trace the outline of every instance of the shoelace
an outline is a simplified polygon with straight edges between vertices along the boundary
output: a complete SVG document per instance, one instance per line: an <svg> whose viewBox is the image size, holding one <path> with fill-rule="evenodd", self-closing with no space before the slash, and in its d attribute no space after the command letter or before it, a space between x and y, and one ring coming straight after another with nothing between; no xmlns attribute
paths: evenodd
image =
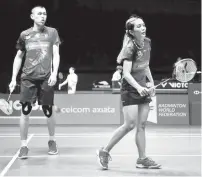
<svg viewBox="0 0 202 177"><path fill-rule="evenodd" d="M103 158L100 158L104 161L102 162L108 163L108 161L112 161L112 159L109 153L105 152L107 153L103 155Z"/></svg>
<svg viewBox="0 0 202 177"><path fill-rule="evenodd" d="M154 162L151 158L148 157L145 159L147 163L148 162L154 164L155 164L155 160Z"/></svg>
<svg viewBox="0 0 202 177"><path fill-rule="evenodd" d="M26 147L22 147L21 149L20 147L20 153L22 153L24 149L25 151L26 149Z"/></svg>

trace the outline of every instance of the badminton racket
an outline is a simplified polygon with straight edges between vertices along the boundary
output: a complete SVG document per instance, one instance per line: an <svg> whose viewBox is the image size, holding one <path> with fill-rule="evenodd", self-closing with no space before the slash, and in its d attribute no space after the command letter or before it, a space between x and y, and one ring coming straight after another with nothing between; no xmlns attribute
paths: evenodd
<svg viewBox="0 0 202 177"><path fill-rule="evenodd" d="M174 79L175 79L180 82L187 82L191 81L194 77L196 73L201 73L201 71L197 71L197 69L196 62L193 60L189 58L185 58L187 59L183 59L175 63L173 72L172 77L169 78L150 88L150 89L154 89L161 85L162 84L169 81L169 80Z"/></svg>
<svg viewBox="0 0 202 177"><path fill-rule="evenodd" d="M8 98L6 99L0 99L0 109L7 115L11 115L13 112L12 106L9 102L9 101L11 97L12 92L10 92Z"/></svg>

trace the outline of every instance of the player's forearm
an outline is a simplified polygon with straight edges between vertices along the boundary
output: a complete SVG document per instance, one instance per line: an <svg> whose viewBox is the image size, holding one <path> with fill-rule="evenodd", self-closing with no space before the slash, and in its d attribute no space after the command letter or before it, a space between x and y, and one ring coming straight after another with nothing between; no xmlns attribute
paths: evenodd
<svg viewBox="0 0 202 177"><path fill-rule="evenodd" d="M15 81L16 81L17 76L21 67L22 62L22 58L21 57L17 55L14 60L13 67L12 80Z"/></svg>
<svg viewBox="0 0 202 177"><path fill-rule="evenodd" d="M130 85L136 89L139 89L140 86L137 82L132 76L129 72L127 72L123 74L123 76Z"/></svg>
<svg viewBox="0 0 202 177"><path fill-rule="evenodd" d="M53 74L57 75L60 62L60 55L58 54L54 54L53 61Z"/></svg>
<svg viewBox="0 0 202 177"><path fill-rule="evenodd" d="M64 81L64 82L59 85L61 86L66 85L68 82L69 81Z"/></svg>
<svg viewBox="0 0 202 177"><path fill-rule="evenodd" d="M145 71L146 71L146 75L148 79L151 83L154 83L153 77L152 76L151 71L149 67L147 67Z"/></svg>

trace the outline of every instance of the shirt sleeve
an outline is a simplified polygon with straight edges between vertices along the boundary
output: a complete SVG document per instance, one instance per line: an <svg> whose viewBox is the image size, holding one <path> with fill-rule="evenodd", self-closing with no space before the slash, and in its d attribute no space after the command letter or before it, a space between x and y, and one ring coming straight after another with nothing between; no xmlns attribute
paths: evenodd
<svg viewBox="0 0 202 177"><path fill-rule="evenodd" d="M25 51L25 42L24 35L21 33L17 41L16 48L18 50Z"/></svg>
<svg viewBox="0 0 202 177"><path fill-rule="evenodd" d="M60 38L58 34L58 32L55 28L54 30L53 35L53 45L57 45L62 43L61 42Z"/></svg>

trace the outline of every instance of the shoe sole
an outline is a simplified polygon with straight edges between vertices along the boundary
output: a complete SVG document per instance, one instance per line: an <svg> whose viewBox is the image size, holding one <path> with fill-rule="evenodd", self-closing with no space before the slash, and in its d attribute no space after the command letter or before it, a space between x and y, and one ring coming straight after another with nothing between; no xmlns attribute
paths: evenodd
<svg viewBox="0 0 202 177"><path fill-rule="evenodd" d="M21 156L23 157L18 157L18 159L27 159L29 157L27 156Z"/></svg>
<svg viewBox="0 0 202 177"><path fill-rule="evenodd" d="M49 155L57 155L59 151L55 151L57 152L48 152Z"/></svg>
<svg viewBox="0 0 202 177"><path fill-rule="evenodd" d="M108 170L108 168L103 166L100 161L99 154L99 150L97 150L96 153L97 157L97 161L100 166L103 170Z"/></svg>
<svg viewBox="0 0 202 177"><path fill-rule="evenodd" d="M136 168L145 169L160 169L161 165L151 166L143 166L142 164L138 164L137 166L136 164Z"/></svg>
<svg viewBox="0 0 202 177"><path fill-rule="evenodd" d="M51 151L47 153L50 155L57 155L59 151L58 152L58 147L56 143L56 147L57 151L55 152L51 152Z"/></svg>

